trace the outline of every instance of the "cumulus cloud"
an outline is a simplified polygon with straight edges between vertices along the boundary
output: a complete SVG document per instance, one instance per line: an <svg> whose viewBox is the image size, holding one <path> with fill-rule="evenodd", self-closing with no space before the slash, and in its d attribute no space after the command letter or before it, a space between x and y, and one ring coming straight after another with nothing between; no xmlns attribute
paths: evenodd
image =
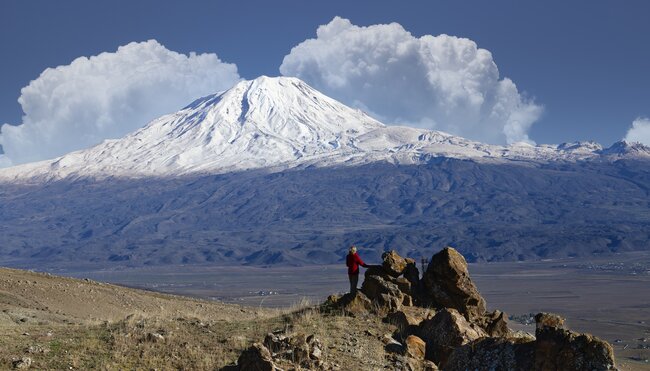
<svg viewBox="0 0 650 371"><path fill-rule="evenodd" d="M284 59L279 71L284 75L299 77L323 92L345 103L362 109L387 124L403 124L445 131L466 137L491 143L531 142L528 133L531 126L541 115L542 107L522 96L512 80L499 77L499 72L490 52L480 48L471 40L447 35L414 37L397 23L360 27L343 18L336 17L329 24L318 27L316 39L309 39L294 47Z"/></svg>
<svg viewBox="0 0 650 371"><path fill-rule="evenodd" d="M633 121L632 127L628 131L624 139L628 142L639 142L645 145L650 146L650 119L648 118L640 117Z"/></svg>
<svg viewBox="0 0 650 371"><path fill-rule="evenodd" d="M163 114L178 110L198 97L227 89L240 79L236 65L222 62L215 54L182 54L169 50L154 40L120 46L116 52L107 52L89 58L81 57L74 60L71 64L47 69L36 79L22 89L19 101L24 113L21 125L2 125L0 141L6 155L0 155L0 166L6 166L10 163L17 164L55 157L71 151L88 147L108 138L118 138L144 125L149 121Z"/></svg>

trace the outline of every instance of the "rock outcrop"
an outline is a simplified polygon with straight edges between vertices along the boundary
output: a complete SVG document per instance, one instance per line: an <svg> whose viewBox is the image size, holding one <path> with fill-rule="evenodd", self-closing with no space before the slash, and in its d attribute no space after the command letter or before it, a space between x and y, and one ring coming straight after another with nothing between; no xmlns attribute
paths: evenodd
<svg viewBox="0 0 650 371"><path fill-rule="evenodd" d="M425 358L434 362L439 365L444 364L449 354L456 348L488 335L478 326L467 321L456 309L450 308L445 308L440 311L431 319L423 321L419 326L418 334L427 344Z"/></svg>
<svg viewBox="0 0 650 371"><path fill-rule="evenodd" d="M240 370L272 371L278 370L274 364L270 351L263 345L259 343L254 343L251 347L242 352L237 363Z"/></svg>
<svg viewBox="0 0 650 371"><path fill-rule="evenodd" d="M424 292L423 303L424 305L442 308L451 308L455 309L463 315L469 321L482 317L486 311L486 303L471 279L468 272L466 261L462 255L452 248L448 247L433 256L429 265L423 276L422 280Z"/></svg>
<svg viewBox="0 0 650 371"><path fill-rule="evenodd" d="M386 252L382 254L382 261L383 259L382 267L384 272L394 277L398 277L402 275L407 265L407 261L399 255L393 249L392 251Z"/></svg>
<svg viewBox="0 0 650 371"><path fill-rule="evenodd" d="M535 317L537 325L535 347L535 361L533 366L534 370L576 370L580 371L595 370L611 370L615 369L613 349L610 344L590 334L580 334L563 328L564 321L561 317L544 313L540 313Z"/></svg>
<svg viewBox="0 0 650 371"><path fill-rule="evenodd" d="M323 355L323 347L320 341L313 335L307 336L303 334L297 334L289 335L282 332L268 333L263 344L259 343L255 343L241 354L237 363L239 370L244 371L252 370L267 371L280 371L284 369L278 365L284 366L288 364L294 367L308 369L328 369L328 366L322 361Z"/></svg>
<svg viewBox="0 0 650 371"><path fill-rule="evenodd" d="M597 371L616 370L612 346L606 342L588 334L579 334L563 328L564 319L554 314L541 313L536 316L537 325L536 339L520 338L488 337L479 339L453 350L444 364L444 370L455 371L474 369L506 370L523 371L533 370L540 371Z"/></svg>
<svg viewBox="0 0 650 371"><path fill-rule="evenodd" d="M536 316L536 335L513 333L508 326L506 314L498 310L488 313L486 302L470 278L466 261L455 249L448 247L433 256L421 279L414 259L400 257L395 251L384 253L382 264L368 267L360 292L340 296L331 295L321 308L324 313L343 314L368 319L377 316L396 327L394 333L385 335L383 339L385 351L395 360L395 367L408 370L525 370L547 371L562 370L616 370L611 345L591 335L575 333L564 328L564 318L553 314L541 313ZM255 344L240 357L240 364L255 364L258 369L271 369L268 362L291 359L295 366L322 369L320 343L300 335L292 339L280 334L269 334L263 344Z"/></svg>

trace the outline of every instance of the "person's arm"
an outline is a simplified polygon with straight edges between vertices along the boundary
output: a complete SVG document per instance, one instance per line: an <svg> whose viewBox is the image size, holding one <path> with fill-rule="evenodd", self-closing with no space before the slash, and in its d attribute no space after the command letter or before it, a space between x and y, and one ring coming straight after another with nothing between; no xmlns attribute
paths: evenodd
<svg viewBox="0 0 650 371"><path fill-rule="evenodd" d="M363 267L366 268L368 268L368 265L364 262L363 261L357 253L356 255L356 259L358 264Z"/></svg>

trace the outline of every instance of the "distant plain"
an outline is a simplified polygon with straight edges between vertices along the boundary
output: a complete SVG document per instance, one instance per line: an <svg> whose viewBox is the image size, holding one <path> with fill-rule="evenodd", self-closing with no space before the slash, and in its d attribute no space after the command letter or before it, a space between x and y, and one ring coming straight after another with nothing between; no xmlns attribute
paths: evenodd
<svg viewBox="0 0 650 371"><path fill-rule="evenodd" d="M605 258L469 264L470 274L488 303L490 309L498 309L520 318L542 311L557 313L567 318L568 327L576 331L593 333L613 344L619 364L632 366L628 369L650 369L647 361L650 357L650 252L633 252ZM151 290L197 297L258 307L286 307L307 300L315 304L321 302L330 294L345 292L348 287L346 271L343 265L292 267L206 266L173 266L95 271L53 272L59 274L104 281ZM534 332L534 326L511 321L512 328ZM365 256L369 264L378 262L380 257Z"/></svg>

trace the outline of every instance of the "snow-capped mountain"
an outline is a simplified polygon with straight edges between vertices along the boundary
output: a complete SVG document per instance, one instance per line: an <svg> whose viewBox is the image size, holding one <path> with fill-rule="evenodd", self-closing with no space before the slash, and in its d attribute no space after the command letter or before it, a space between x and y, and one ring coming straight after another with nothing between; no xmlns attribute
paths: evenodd
<svg viewBox="0 0 650 371"><path fill-rule="evenodd" d="M650 186L650 150L641 144L620 142L606 149L593 141L542 146L519 143L507 146L488 145L440 132L404 127L387 126L320 93L295 78L263 78L241 82L225 92L199 99L180 111L155 120L130 135L47 161L0 169L0 265L31 267L137 266L163 264L318 264L339 262L351 243L362 245L367 257L379 257L384 249L394 249L410 257L427 256L447 245L455 246L471 261L521 260L560 257L582 257L646 248L650 237L648 201Z"/></svg>
<svg viewBox="0 0 650 371"><path fill-rule="evenodd" d="M594 158L604 155L650 157L650 149L641 145L616 144L610 149L604 150L597 144L592 142L534 146L524 143L502 146L489 145L472 141L441 132L405 127L387 126L364 114L322 94L298 79L285 77L261 77L251 81L241 81L229 90L199 99L178 112L161 117L121 139L108 140L92 148L74 152L55 159L1 170L0 179L11 180L30 178L60 179L69 176L105 177L110 176L136 177L156 175L178 175L192 173L220 173L265 168L279 170L309 165L319 167L331 166L339 164L355 165L379 161L404 164L420 163L432 157L472 159L480 161L573 161Z"/></svg>

